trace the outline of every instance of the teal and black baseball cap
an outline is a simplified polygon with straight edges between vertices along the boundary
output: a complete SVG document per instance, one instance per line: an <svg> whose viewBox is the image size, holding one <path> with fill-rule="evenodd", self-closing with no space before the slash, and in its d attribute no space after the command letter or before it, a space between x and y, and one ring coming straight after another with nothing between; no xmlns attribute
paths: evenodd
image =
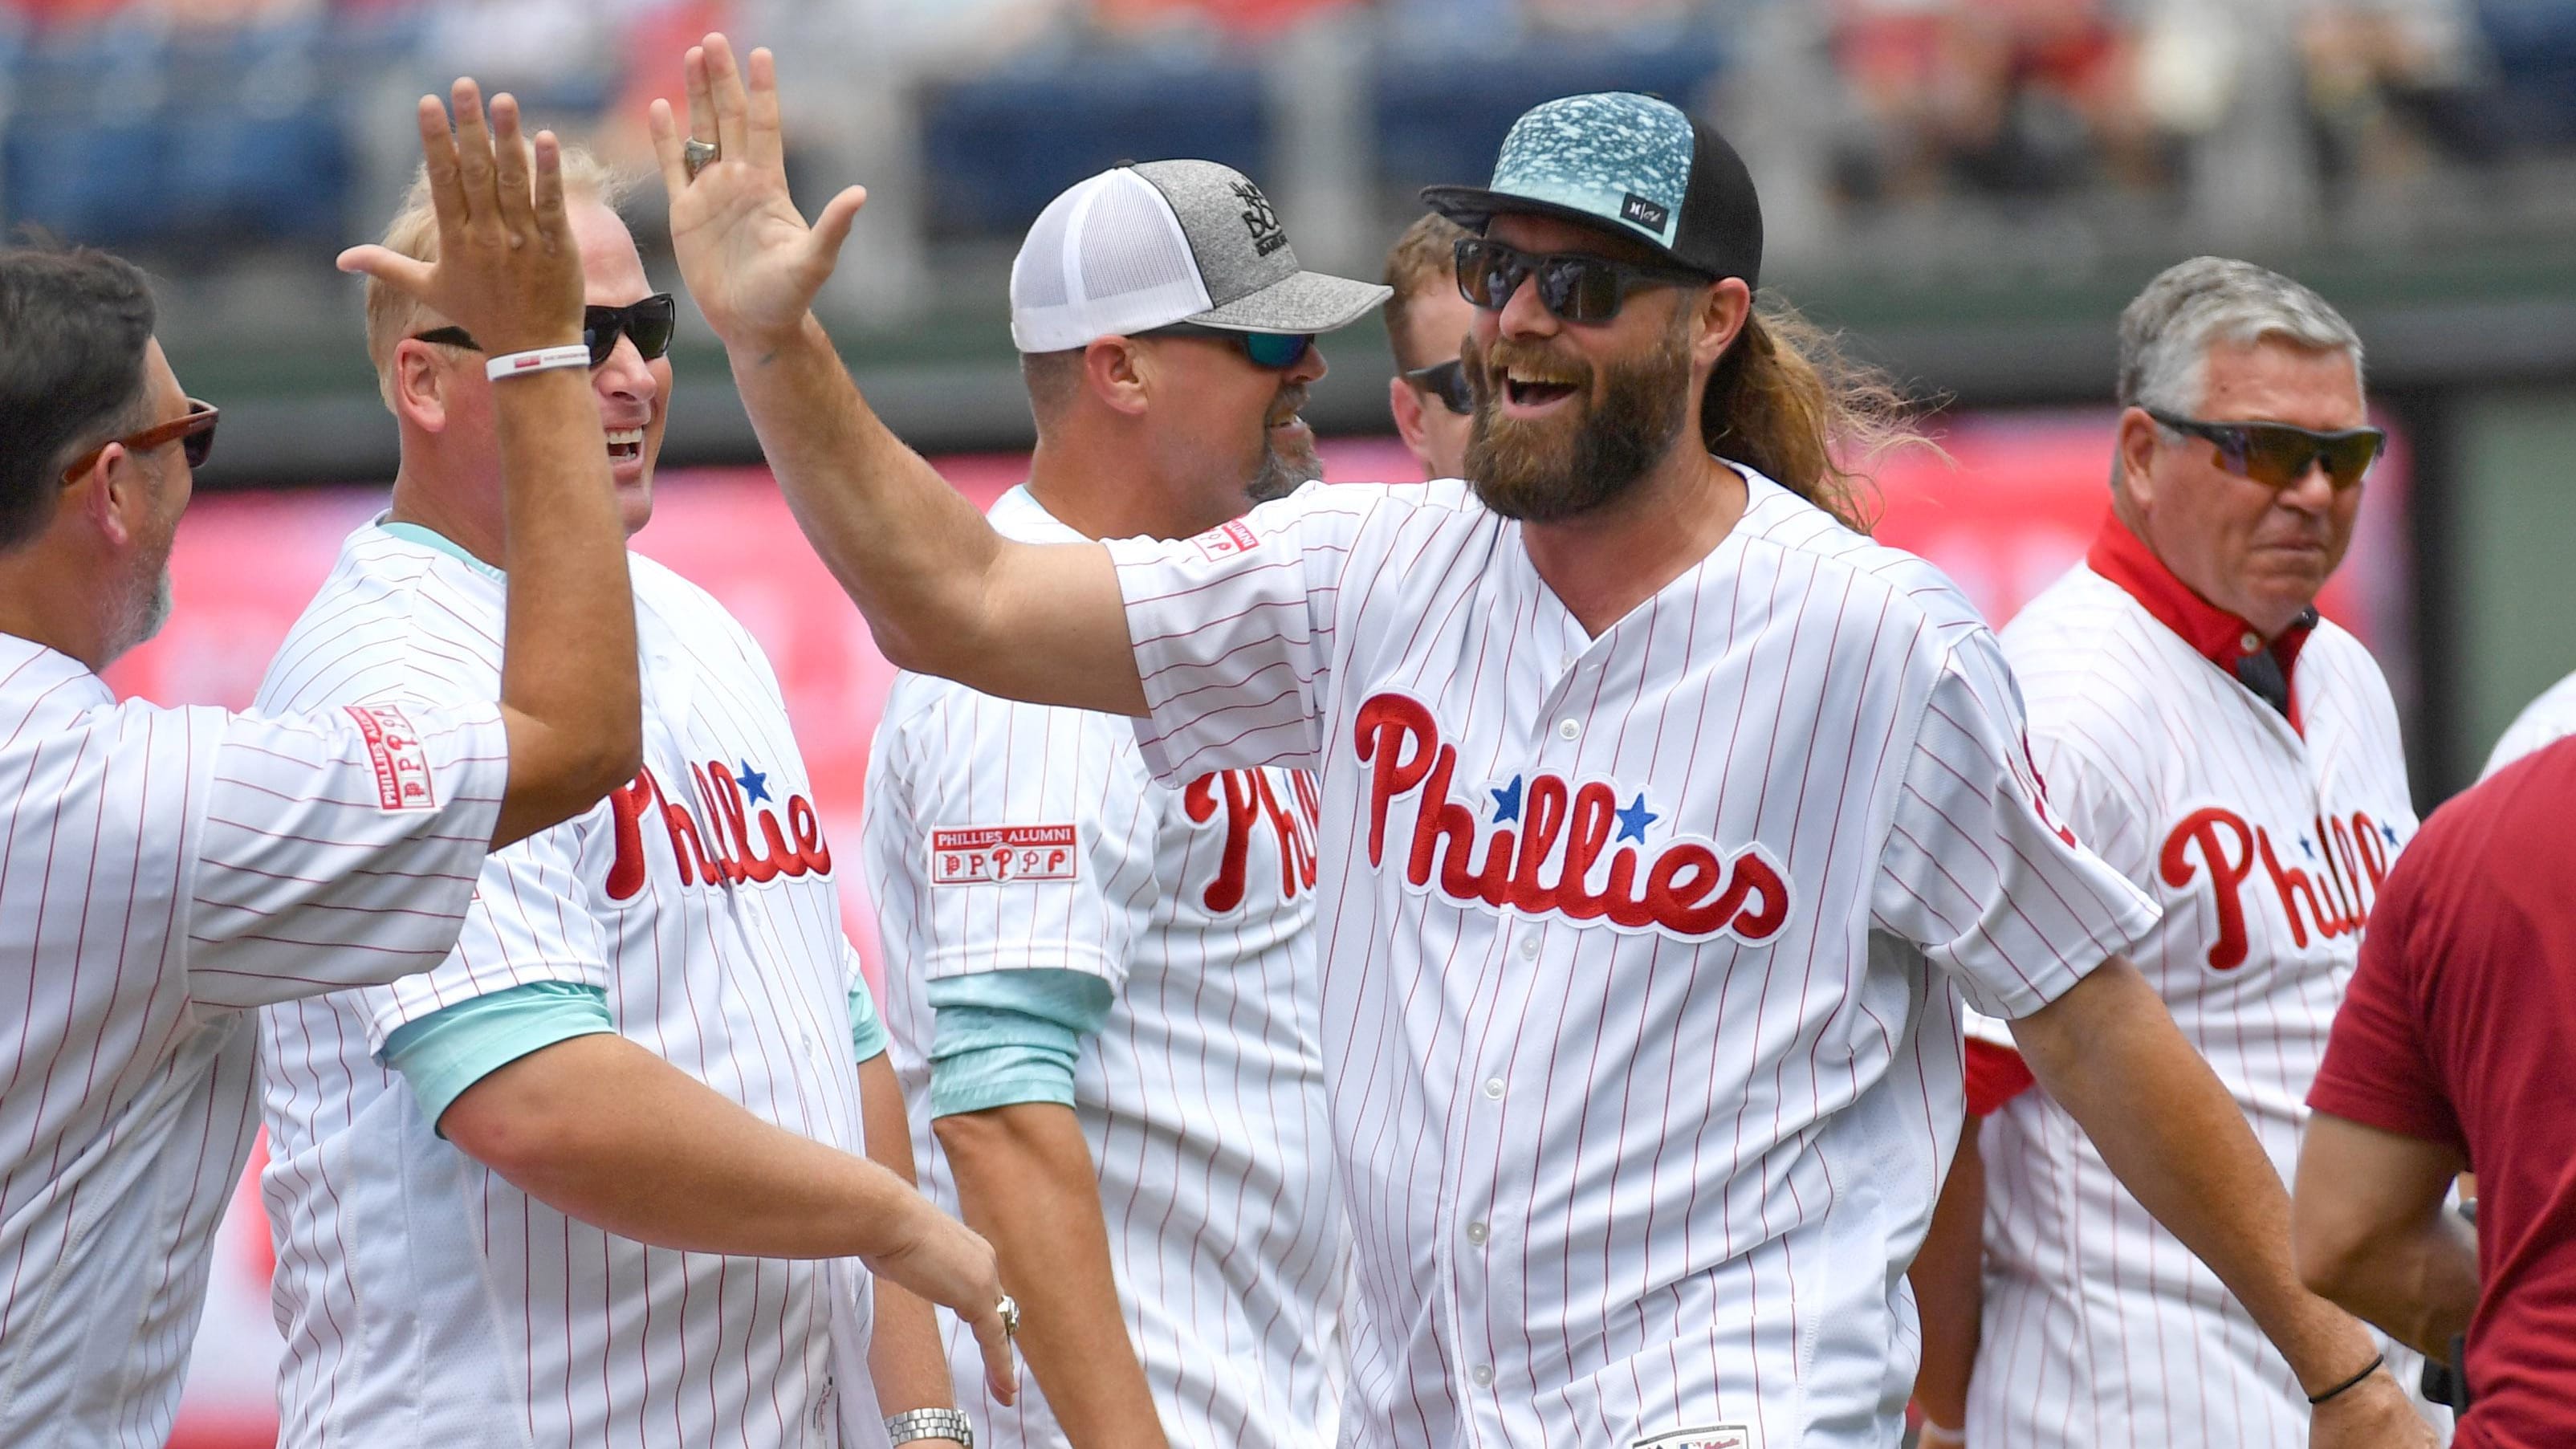
<svg viewBox="0 0 2576 1449"><path fill-rule="evenodd" d="M1662 99L1636 93L1607 92L1552 99L1522 114L1506 134L1488 187L1449 185L1424 188L1420 197L1430 208L1477 232L1497 214L1545 214L1642 240L1683 265L1715 278L1736 277L1757 288L1764 229L1752 179L1739 155L1718 133Z"/></svg>

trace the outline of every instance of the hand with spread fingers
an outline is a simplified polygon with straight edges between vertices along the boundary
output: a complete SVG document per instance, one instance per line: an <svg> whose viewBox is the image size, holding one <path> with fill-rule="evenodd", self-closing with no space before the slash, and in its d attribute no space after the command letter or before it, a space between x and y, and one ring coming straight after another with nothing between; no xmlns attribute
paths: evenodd
<svg viewBox="0 0 2576 1449"><path fill-rule="evenodd" d="M684 137L668 102L653 101L649 127L671 202L670 230L685 282L717 335L729 348L766 349L801 327L814 298L832 272L866 192L855 185L834 196L810 227L794 204L784 172L775 60L765 48L751 51L745 76L726 37L712 33L687 53L684 70L691 118Z"/></svg>
<svg viewBox="0 0 2576 1449"><path fill-rule="evenodd" d="M371 275L438 312L475 337L493 357L581 341L585 286L579 252L567 224L557 139L543 130L530 142L521 135L518 103L506 93L491 100L488 121L476 82L464 77L453 86L454 130L450 130L448 109L432 96L421 97L417 118L438 228L438 259L426 263L373 244L351 248L338 257L340 270Z"/></svg>

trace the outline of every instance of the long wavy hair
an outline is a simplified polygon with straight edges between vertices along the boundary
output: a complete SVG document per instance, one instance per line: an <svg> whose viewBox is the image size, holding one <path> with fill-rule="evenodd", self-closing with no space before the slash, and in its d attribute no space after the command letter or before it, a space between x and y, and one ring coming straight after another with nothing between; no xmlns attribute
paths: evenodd
<svg viewBox="0 0 2576 1449"><path fill-rule="evenodd" d="M1874 466L1889 451L1918 447L1939 451L1917 426L1915 403L1888 374L1845 353L1837 335L1816 326L1784 301L1766 300L1747 318L1742 333L1711 375L1701 408L1701 441L1712 454L1751 467L1819 507L1847 527L1866 534L1875 522Z"/></svg>

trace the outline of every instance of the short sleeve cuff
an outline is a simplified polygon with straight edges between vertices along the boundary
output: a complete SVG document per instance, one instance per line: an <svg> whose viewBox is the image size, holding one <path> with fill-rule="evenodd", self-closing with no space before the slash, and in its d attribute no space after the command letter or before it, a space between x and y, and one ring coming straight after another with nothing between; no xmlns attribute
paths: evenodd
<svg viewBox="0 0 2576 1449"><path fill-rule="evenodd" d="M2306 1102L2314 1111L2394 1134L2455 1147L2466 1153L2467 1143L2456 1118L2443 1103L2358 1082L2320 1076L2313 1085Z"/></svg>
<svg viewBox="0 0 2576 1449"><path fill-rule="evenodd" d="M931 1115L936 1118L1033 1103L1074 1106L1073 1059L1035 1047L992 1047L958 1054L942 1061L932 1071Z"/></svg>
<svg viewBox="0 0 2576 1449"><path fill-rule="evenodd" d="M406 1079L425 1118L434 1126L458 1096L493 1071L545 1047L580 1036L615 1032L604 992L593 986L537 981L464 1001L403 1025L390 1035L378 1057Z"/></svg>
<svg viewBox="0 0 2576 1449"><path fill-rule="evenodd" d="M867 987L861 985L850 989L848 1000L853 1058L855 1062L865 1062L885 1053L889 1047L889 1036Z"/></svg>

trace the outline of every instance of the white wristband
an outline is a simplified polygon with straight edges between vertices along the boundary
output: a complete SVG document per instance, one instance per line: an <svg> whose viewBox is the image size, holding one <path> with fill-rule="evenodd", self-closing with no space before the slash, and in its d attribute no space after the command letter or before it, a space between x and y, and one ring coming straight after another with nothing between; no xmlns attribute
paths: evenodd
<svg viewBox="0 0 2576 1449"><path fill-rule="evenodd" d="M590 351L586 344L575 343L491 357L487 363L487 378L496 381L509 377L562 368L587 368L590 363Z"/></svg>
<svg viewBox="0 0 2576 1449"><path fill-rule="evenodd" d="M1919 1427L1917 1441L1918 1449L1946 1449L1950 1446L1964 1446L1967 1442L1964 1429L1941 1426L1926 1416Z"/></svg>

